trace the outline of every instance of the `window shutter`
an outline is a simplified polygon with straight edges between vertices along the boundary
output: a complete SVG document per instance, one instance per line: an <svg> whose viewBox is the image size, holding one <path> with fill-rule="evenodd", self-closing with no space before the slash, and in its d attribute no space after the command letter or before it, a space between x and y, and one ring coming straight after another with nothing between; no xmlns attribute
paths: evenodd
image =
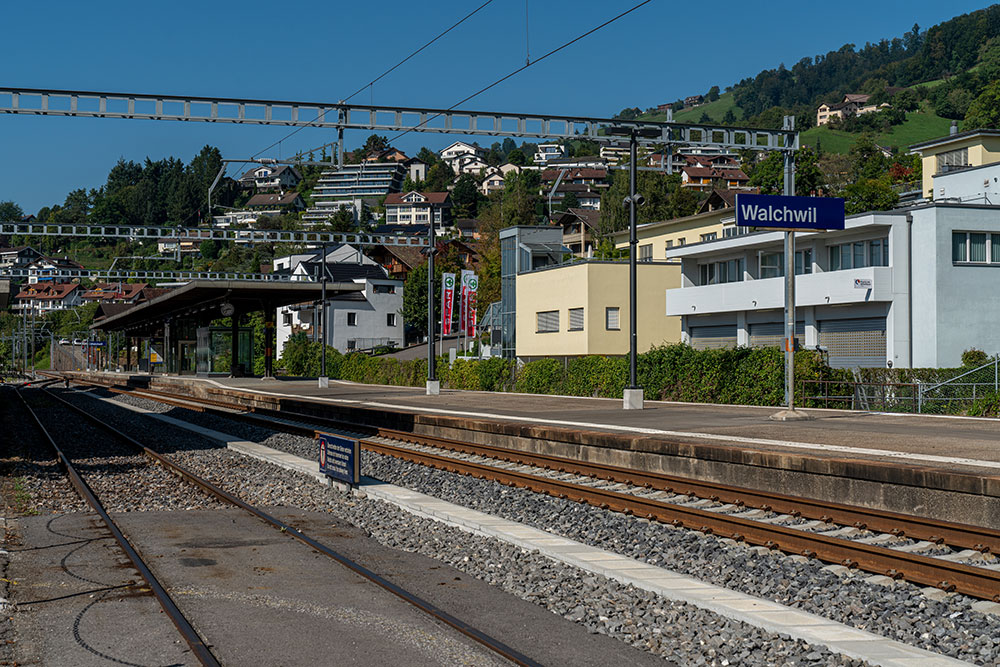
<svg viewBox="0 0 1000 667"><path fill-rule="evenodd" d="M537 312L536 315L537 322L536 331L540 333L547 332L558 332L559 328L559 311L555 310L556 311L545 311Z"/></svg>
<svg viewBox="0 0 1000 667"><path fill-rule="evenodd" d="M608 307L606 310L606 329L611 330L620 330L619 311L619 307Z"/></svg>
<svg viewBox="0 0 1000 667"><path fill-rule="evenodd" d="M584 308L574 308L569 310L569 331L582 331L584 328Z"/></svg>

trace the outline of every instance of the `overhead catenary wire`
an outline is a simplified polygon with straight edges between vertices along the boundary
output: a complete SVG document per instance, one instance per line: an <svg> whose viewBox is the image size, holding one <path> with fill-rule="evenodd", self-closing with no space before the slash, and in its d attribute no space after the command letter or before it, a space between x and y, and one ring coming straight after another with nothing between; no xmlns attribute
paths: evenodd
<svg viewBox="0 0 1000 667"><path fill-rule="evenodd" d="M653 0L646 0L617 15L582 34L548 52L534 60L516 69L499 79L462 99L449 107L443 112L437 113L422 121L417 125L402 132L392 137L389 141L395 141L412 132L417 131L421 127L441 116L445 112L450 111L500 84L532 66L559 52L651 2ZM298 153L296 157L318 150L332 144L331 141L318 146Z"/></svg>
<svg viewBox="0 0 1000 667"><path fill-rule="evenodd" d="M345 98L340 102L346 102L368 88L372 88L374 84L410 60L493 2L493 0L487 0L476 8L394 65L361 87ZM251 157L256 157L287 140L302 130L324 119L329 109L322 111L310 122L297 128L282 138L256 153ZM311 151L303 151L296 154L296 158Z"/></svg>

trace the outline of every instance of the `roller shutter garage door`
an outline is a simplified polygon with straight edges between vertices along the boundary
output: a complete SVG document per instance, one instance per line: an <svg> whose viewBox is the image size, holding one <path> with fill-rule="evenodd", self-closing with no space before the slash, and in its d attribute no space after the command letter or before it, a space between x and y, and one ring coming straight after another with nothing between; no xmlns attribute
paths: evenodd
<svg viewBox="0 0 1000 667"><path fill-rule="evenodd" d="M777 347L784 349L784 322L770 322L768 323L753 323L749 324L749 341L750 347ZM799 342L800 348L804 343L805 322L801 321L796 323L795 330L795 335Z"/></svg>
<svg viewBox="0 0 1000 667"><path fill-rule="evenodd" d="M690 328L691 346L696 349L714 349L732 347L736 347L737 341L737 333L736 324L730 325L721 325L693 326Z"/></svg>
<svg viewBox="0 0 1000 667"><path fill-rule="evenodd" d="M818 322L820 346L829 351L829 362L832 367L843 368L868 367L883 367L886 362L886 317L850 319L822 320Z"/></svg>

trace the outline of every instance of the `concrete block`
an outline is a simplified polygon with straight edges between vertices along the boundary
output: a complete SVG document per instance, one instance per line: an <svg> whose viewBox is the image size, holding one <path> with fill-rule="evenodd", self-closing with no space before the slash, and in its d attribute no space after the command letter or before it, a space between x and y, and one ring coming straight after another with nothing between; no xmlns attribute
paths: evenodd
<svg viewBox="0 0 1000 667"><path fill-rule="evenodd" d="M814 418L801 411L795 410L783 410L770 416L769 419L775 421L789 422L792 421L804 421L811 420Z"/></svg>
<svg viewBox="0 0 1000 667"><path fill-rule="evenodd" d="M440 395L440 381L436 380L427 380L426 383L426 395Z"/></svg>
<svg viewBox="0 0 1000 667"><path fill-rule="evenodd" d="M985 600L975 602L970 607L977 612L996 615L1000 616L1000 603Z"/></svg>
<svg viewBox="0 0 1000 667"><path fill-rule="evenodd" d="M644 390L640 388L634 389L624 388L623 403L623 409L628 410L640 410L644 409Z"/></svg>
<svg viewBox="0 0 1000 667"><path fill-rule="evenodd" d="M325 388L329 388L329 377L322 377L322 376L318 378L318 388L324 389Z"/></svg>

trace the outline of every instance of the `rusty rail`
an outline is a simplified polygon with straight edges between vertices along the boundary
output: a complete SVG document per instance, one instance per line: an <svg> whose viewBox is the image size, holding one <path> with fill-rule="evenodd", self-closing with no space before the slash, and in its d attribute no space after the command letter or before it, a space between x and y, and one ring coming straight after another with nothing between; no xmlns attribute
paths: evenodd
<svg viewBox="0 0 1000 667"><path fill-rule="evenodd" d="M232 413L233 405L217 400L177 396L153 390L132 391L116 389L114 391L167 402L189 409L200 404L201 410L232 418L236 417L269 428L313 436L316 424L524 464L761 509L969 549L1000 554L1000 532L986 528L803 498L533 453L428 436L291 412L266 410ZM1000 573L986 569L736 517L497 468L364 440L363 448L449 471L488 479L647 518L852 567L1000 602ZM284 417L299 418L303 423L289 423ZM217 411L205 405L225 409Z"/></svg>

